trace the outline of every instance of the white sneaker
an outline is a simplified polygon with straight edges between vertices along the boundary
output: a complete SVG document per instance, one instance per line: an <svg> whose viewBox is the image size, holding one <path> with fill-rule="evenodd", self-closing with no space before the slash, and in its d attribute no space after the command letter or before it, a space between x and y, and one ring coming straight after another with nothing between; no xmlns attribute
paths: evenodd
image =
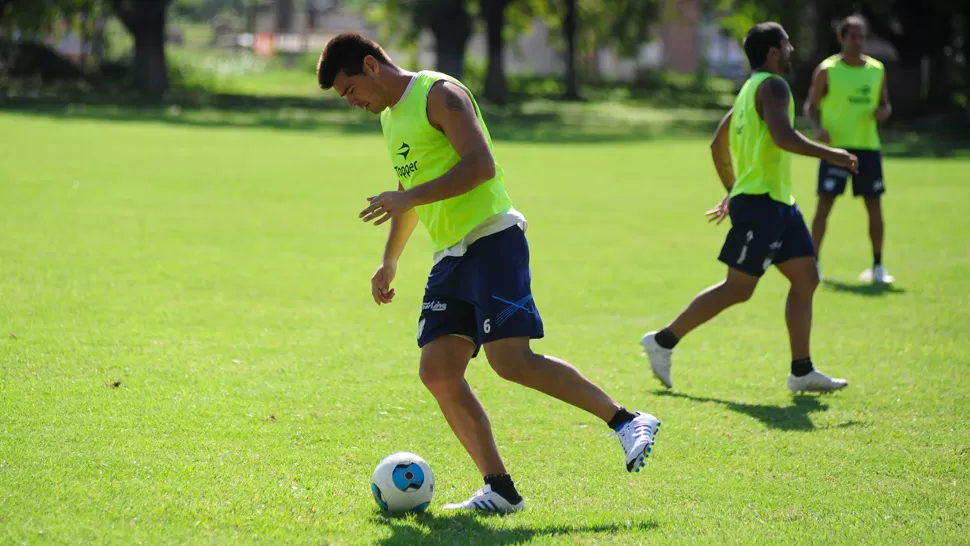
<svg viewBox="0 0 970 546"><path fill-rule="evenodd" d="M525 506L524 499L519 501L517 504L512 504L503 497L492 490L491 485L487 485L479 490L470 498L463 502L455 504L448 504L443 507L443 510L467 510L503 514L517 512L523 510Z"/></svg>
<svg viewBox="0 0 970 546"><path fill-rule="evenodd" d="M673 350L664 348L658 345L655 339L657 332L649 332L642 337L640 342L647 357L650 363L651 369L656 378L667 388L672 388L671 372L672 356Z"/></svg>
<svg viewBox="0 0 970 546"><path fill-rule="evenodd" d="M895 281L894 277L889 274L885 267L881 265L878 265L864 271L859 275L859 280L863 282L872 282L886 284L891 284Z"/></svg>
<svg viewBox="0 0 970 546"><path fill-rule="evenodd" d="M797 377L793 375L789 375L787 383L789 389L794 393L805 392L832 392L845 388L848 384L847 380L832 378L825 374L816 370L814 370L806 375L801 377Z"/></svg>
<svg viewBox="0 0 970 546"><path fill-rule="evenodd" d="M654 438L657 433L660 423L655 417L649 414L638 412L634 419L624 425L613 434L618 436L626 456L626 468L628 472L638 472L645 464L645 459L648 457L654 443Z"/></svg>

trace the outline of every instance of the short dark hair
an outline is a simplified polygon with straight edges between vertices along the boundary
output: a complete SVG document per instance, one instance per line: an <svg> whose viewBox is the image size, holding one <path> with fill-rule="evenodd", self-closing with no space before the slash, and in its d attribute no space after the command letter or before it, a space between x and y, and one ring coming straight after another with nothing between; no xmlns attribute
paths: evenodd
<svg viewBox="0 0 970 546"><path fill-rule="evenodd" d="M860 15L851 15L840 21L837 27L837 32L840 38L845 38L846 35L849 29L854 28L859 28L864 34L868 28L865 21Z"/></svg>
<svg viewBox="0 0 970 546"><path fill-rule="evenodd" d="M749 30L743 42L743 46L750 66L753 70L765 64L770 48L775 47L780 49L782 41L785 39L786 34L783 28L780 24L772 22L765 22L756 25Z"/></svg>
<svg viewBox="0 0 970 546"><path fill-rule="evenodd" d="M385 51L377 43L354 32L346 32L338 35L331 39L321 54L317 67L318 82L321 88L326 90L331 88L338 73L342 72L348 76L354 76L362 73L365 56L372 56L381 63L390 64L391 60Z"/></svg>

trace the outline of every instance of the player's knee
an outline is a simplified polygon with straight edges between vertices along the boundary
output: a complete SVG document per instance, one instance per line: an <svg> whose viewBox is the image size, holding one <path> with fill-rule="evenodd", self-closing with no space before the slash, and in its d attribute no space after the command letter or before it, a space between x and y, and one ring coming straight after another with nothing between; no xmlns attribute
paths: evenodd
<svg viewBox="0 0 970 546"><path fill-rule="evenodd" d="M422 361L419 372L420 379L427 389L434 394L447 391L461 385L463 378L463 374L454 366L449 366L440 362L432 362Z"/></svg>
<svg viewBox="0 0 970 546"><path fill-rule="evenodd" d="M528 370L529 359L532 353L528 346L505 346L498 344L486 346L486 355L490 365L499 377L508 381L518 383L522 383Z"/></svg>
<svg viewBox="0 0 970 546"><path fill-rule="evenodd" d="M728 293L735 304L744 303L751 299L754 293L755 285L737 282L727 282Z"/></svg>
<svg viewBox="0 0 970 546"><path fill-rule="evenodd" d="M799 297L803 299L811 299L813 296L820 283L820 280L817 269L815 269L798 278L797 282L792 282L792 291Z"/></svg>

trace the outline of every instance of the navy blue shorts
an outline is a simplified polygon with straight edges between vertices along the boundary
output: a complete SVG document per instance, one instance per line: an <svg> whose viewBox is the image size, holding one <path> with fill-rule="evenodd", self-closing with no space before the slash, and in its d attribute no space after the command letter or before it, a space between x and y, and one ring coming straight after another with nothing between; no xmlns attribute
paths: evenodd
<svg viewBox="0 0 970 546"><path fill-rule="evenodd" d="M418 326L418 344L421 348L440 336L455 335L467 337L475 344L475 356L483 344L501 339L517 337L540 338L544 335L542 321L532 296L528 244L524 233L520 227L514 226L500 232L480 239L473 243L462 257L445 257L434 266L429 275Z"/></svg>
<svg viewBox="0 0 970 546"><path fill-rule="evenodd" d="M792 259L816 256L813 240L797 205L789 206L774 200L767 195L737 195L730 200L729 210L732 225L718 259L732 268L747 274L759 277L773 264L777 265Z"/></svg>
<svg viewBox="0 0 970 546"><path fill-rule="evenodd" d="M831 164L821 159L818 176L818 195L842 195L846 189L848 177L852 176L852 183L853 195L857 197L877 197L885 193L885 186L883 178L881 151L848 149L848 151L858 157L858 174L853 174L845 168Z"/></svg>

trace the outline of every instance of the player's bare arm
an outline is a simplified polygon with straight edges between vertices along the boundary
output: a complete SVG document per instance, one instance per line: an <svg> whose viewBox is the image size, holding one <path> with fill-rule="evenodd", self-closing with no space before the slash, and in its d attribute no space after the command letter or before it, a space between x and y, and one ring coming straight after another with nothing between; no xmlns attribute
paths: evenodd
<svg viewBox="0 0 970 546"><path fill-rule="evenodd" d="M711 144L712 159L721 182L728 194L731 190L735 182L735 175L730 150L730 127L734 110L732 108L722 119L717 128ZM727 194L717 206L705 212L712 222L720 223L728 216L729 196Z"/></svg>
<svg viewBox="0 0 970 546"><path fill-rule="evenodd" d="M783 79L773 77L766 80L759 87L756 98L758 112L765 122L776 146L786 151L796 154L824 159L834 164L848 168L854 172L857 170L857 158L845 150L837 149L813 142L802 135L792 126L789 116L789 104L791 97L788 85Z"/></svg>
<svg viewBox="0 0 970 546"><path fill-rule="evenodd" d="M373 297L377 305L391 303L396 292L389 286L396 275L397 263L407 244L418 222L417 213L412 208L390 219L391 223L382 261L371 279ZM404 192L403 186L399 183L398 192Z"/></svg>
<svg viewBox="0 0 970 546"><path fill-rule="evenodd" d="M430 123L444 133L461 159L453 168L437 179L415 187L408 191L414 207L455 197L468 192L495 176L495 162L487 140L478 121L475 107L467 92L460 87L449 82L443 82L431 89L428 102L428 115Z"/></svg>
<svg viewBox="0 0 970 546"><path fill-rule="evenodd" d="M366 221L376 220L374 224L379 225L399 214L414 207L448 199L467 193L495 176L495 163L487 140L478 121L475 107L466 91L459 86L448 82L443 82L430 89L427 109L429 122L444 133L455 150L462 159L447 172L436 179L402 192L388 192L369 199L370 205L359 214Z"/></svg>
<svg viewBox="0 0 970 546"><path fill-rule="evenodd" d="M880 105L875 111L874 115L876 120L881 122L884 121L890 117L892 113L892 107L889 99L888 90L885 79L883 78L880 100Z"/></svg>
<svg viewBox="0 0 970 546"><path fill-rule="evenodd" d="M820 65L814 72L807 99L804 106L804 114L812 126L814 131L816 140L820 142L827 143L831 142L830 134L821 126L820 109L821 100L826 96L828 89L828 72Z"/></svg>

